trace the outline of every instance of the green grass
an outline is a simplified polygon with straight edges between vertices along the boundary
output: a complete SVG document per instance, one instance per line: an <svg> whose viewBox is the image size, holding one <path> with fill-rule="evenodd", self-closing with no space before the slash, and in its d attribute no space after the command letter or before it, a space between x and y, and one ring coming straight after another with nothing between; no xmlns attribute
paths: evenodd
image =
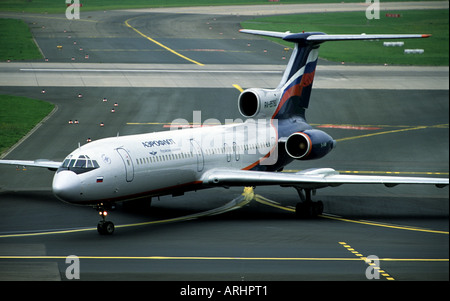
<svg viewBox="0 0 450 301"><path fill-rule="evenodd" d="M42 55L33 39L28 26L24 21L13 19L0 19L0 61L6 61L7 59L16 60L26 60L42 58Z"/></svg>
<svg viewBox="0 0 450 301"><path fill-rule="evenodd" d="M79 0L82 5L81 12L92 10L105 10L131 8L166 7L189 6L233 5L264 4L272 4L277 5L278 3L269 2L268 0L135 0L131 1L123 0ZM7 11L41 13L64 13L66 9L66 5L65 0L0 0L0 11ZM306 3L316 3L319 1L309 0L280 0L279 4ZM339 3L339 0L320 0L319 3ZM362 0L347 0L344 2L365 2ZM400 1L409 1L407 0L382 0L383 2ZM424 0L428 2L433 0Z"/></svg>
<svg viewBox="0 0 450 301"><path fill-rule="evenodd" d="M389 12L402 14L400 18L390 18L381 13L379 20L374 19L368 20L363 12L328 13L306 14L257 18L241 24L243 28L252 29L299 32L316 31L332 34L362 34L381 33L385 34L406 33L432 34L432 38L404 40L404 47L385 47L381 41L371 41L329 42L322 45L319 56L331 61L340 61L360 63L379 64L424 65L449 65L449 10L409 10L409 11ZM424 54L404 54L404 49L412 49L419 48L425 50ZM292 44L282 41L285 45L292 46Z"/></svg>
<svg viewBox="0 0 450 301"><path fill-rule="evenodd" d="M17 142L31 130L46 116L53 110L54 105L40 100L30 99L30 98L5 95L0 95L0 154L8 149Z"/></svg>

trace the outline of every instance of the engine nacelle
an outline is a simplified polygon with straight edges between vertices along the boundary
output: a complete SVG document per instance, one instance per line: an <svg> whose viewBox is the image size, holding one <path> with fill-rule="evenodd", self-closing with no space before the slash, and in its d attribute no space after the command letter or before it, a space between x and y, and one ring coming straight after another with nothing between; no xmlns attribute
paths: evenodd
<svg viewBox="0 0 450 301"><path fill-rule="evenodd" d="M271 117L275 111L279 101L280 91L276 90L260 89L253 88L245 90L241 93L238 99L238 105L239 111L244 117L249 118L257 117L258 118L262 118Z"/></svg>
<svg viewBox="0 0 450 301"><path fill-rule="evenodd" d="M312 129L310 130L306 130L303 132L296 132L289 136L285 143L285 149L288 155L295 159L302 160L309 160L321 158L330 152L336 145L336 141L330 136L326 133L319 130Z"/></svg>

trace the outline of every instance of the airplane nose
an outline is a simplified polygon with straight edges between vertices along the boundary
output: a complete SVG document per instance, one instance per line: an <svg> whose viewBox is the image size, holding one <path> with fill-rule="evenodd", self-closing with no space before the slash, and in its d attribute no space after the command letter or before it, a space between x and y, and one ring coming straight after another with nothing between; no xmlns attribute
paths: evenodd
<svg viewBox="0 0 450 301"><path fill-rule="evenodd" d="M52 187L53 191L56 197L64 201L71 202L75 202L80 200L82 194L81 191L81 182L78 176L74 172L67 170L62 171L58 172L54 175Z"/></svg>

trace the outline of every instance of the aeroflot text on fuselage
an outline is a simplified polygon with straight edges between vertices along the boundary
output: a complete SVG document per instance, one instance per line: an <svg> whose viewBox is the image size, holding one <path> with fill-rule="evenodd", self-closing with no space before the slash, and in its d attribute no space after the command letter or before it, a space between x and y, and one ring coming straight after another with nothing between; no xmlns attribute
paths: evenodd
<svg viewBox="0 0 450 301"><path fill-rule="evenodd" d="M160 146L173 145L177 143L172 139L168 138L170 139L165 139L148 141L142 142L143 146L147 148L155 147Z"/></svg>

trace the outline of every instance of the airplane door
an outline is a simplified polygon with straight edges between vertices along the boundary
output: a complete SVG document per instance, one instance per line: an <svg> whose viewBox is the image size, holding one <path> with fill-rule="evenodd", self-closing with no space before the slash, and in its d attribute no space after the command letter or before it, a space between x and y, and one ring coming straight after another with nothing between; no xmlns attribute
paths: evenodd
<svg viewBox="0 0 450 301"><path fill-rule="evenodd" d="M197 171L200 172L204 169L204 162L203 153L201 148L197 141L196 142L193 138L189 141L191 142L191 146L193 150L193 152L196 156L197 160Z"/></svg>
<svg viewBox="0 0 450 301"><path fill-rule="evenodd" d="M226 154L227 162L231 162L231 156L232 158L231 149L232 148L228 147L227 143L224 143L224 153Z"/></svg>
<svg viewBox="0 0 450 301"><path fill-rule="evenodd" d="M131 157L128 152L124 149L122 148L118 148L117 151L121 157L123 161L125 167L126 173L126 181L129 182L133 181L134 177L134 166Z"/></svg>
<svg viewBox="0 0 450 301"><path fill-rule="evenodd" d="M239 161L240 159L240 157L239 150L238 150L236 142L233 142L233 151L235 158L236 161Z"/></svg>

